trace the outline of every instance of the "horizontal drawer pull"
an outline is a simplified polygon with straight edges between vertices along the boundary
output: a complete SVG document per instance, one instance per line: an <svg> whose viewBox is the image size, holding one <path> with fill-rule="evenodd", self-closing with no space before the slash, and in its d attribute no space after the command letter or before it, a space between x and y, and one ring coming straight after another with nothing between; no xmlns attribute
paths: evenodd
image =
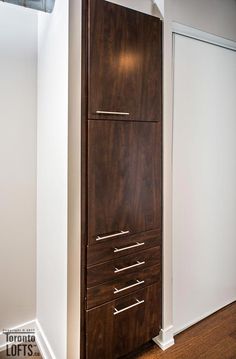
<svg viewBox="0 0 236 359"><path fill-rule="evenodd" d="M110 111L102 111L98 110L100 111L96 111L96 114L100 114L115 115L129 115L129 114L128 112L124 112Z"/></svg>
<svg viewBox="0 0 236 359"><path fill-rule="evenodd" d="M140 300L136 299L136 303L133 304L129 306L119 310L116 308L114 308L114 312L113 314L115 315L120 314L120 313L132 308L139 305L144 303L144 300Z"/></svg>
<svg viewBox="0 0 236 359"><path fill-rule="evenodd" d="M116 233L104 236L98 236L96 237L96 241L97 241L101 240L115 237L124 235L130 233L129 231L125 231L121 230L121 231Z"/></svg>
<svg viewBox="0 0 236 359"><path fill-rule="evenodd" d="M114 288L114 294L120 293L121 292L127 290L136 286L138 286L142 284L144 284L145 281L143 279L142 281L136 280L136 283L133 284L122 288L120 289Z"/></svg>
<svg viewBox="0 0 236 359"><path fill-rule="evenodd" d="M120 252L126 250L141 246L142 246L146 243L143 242L139 243L141 242L136 242L136 244L121 248L114 248L114 253Z"/></svg>
<svg viewBox="0 0 236 359"><path fill-rule="evenodd" d="M145 264L145 261L139 262L141 261L138 261L134 264L126 267L120 268L122 269L115 268L114 274L115 273L119 273L119 272L127 270L135 267L140 266Z"/></svg>

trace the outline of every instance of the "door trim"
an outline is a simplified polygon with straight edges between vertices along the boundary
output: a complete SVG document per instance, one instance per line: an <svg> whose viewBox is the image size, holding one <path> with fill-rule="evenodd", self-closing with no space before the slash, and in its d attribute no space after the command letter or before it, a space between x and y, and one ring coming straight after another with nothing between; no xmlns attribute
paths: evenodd
<svg viewBox="0 0 236 359"><path fill-rule="evenodd" d="M236 51L236 42L232 40L221 37L192 27L181 24L182 23L173 22L172 25L172 33L181 35L205 42L212 44L235 51Z"/></svg>

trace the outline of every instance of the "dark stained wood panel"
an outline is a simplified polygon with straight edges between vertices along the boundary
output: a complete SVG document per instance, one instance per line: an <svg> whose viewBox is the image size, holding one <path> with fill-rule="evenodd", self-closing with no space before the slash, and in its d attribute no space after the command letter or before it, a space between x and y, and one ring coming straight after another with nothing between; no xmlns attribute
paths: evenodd
<svg viewBox="0 0 236 359"><path fill-rule="evenodd" d="M156 264L160 264L161 255L160 246L152 248L143 251L121 257L115 260L106 262L102 264L95 265L87 268L87 287L89 288L106 282L112 280L117 279L123 275L126 274L137 272L146 268L147 267L152 266Z"/></svg>
<svg viewBox="0 0 236 359"><path fill-rule="evenodd" d="M147 121L161 121L162 93L162 70L161 66L162 58L161 22L158 18L145 14L102 0L90 0L89 33L89 63L88 67L89 75L89 99L88 115L90 119L103 119L124 120ZM102 111L128 112L130 115L98 115L95 111Z"/></svg>
<svg viewBox="0 0 236 359"><path fill-rule="evenodd" d="M121 299L121 303L115 303L117 309L121 309L125 306L135 303L135 300L144 301L144 303L139 306L132 308L131 311L123 312L114 319L114 327L113 329L116 336L114 343L114 357L118 358L134 350L144 343L158 335L160 330L161 311L159 285L155 284L148 287L142 291L136 293L132 296L132 301L129 299L125 300Z"/></svg>
<svg viewBox="0 0 236 359"><path fill-rule="evenodd" d="M87 247L87 266L89 266L118 258L122 256L138 252L161 244L161 229L154 229L156 230L147 231L142 233L138 233L130 236L129 235L121 238L110 239L109 241L99 242L97 244L93 245Z"/></svg>
<svg viewBox="0 0 236 359"><path fill-rule="evenodd" d="M112 345L111 340L113 333L115 334L113 328L113 316L112 307L110 303L109 303L86 312L86 359L112 359L114 349Z"/></svg>
<svg viewBox="0 0 236 359"><path fill-rule="evenodd" d="M124 275L111 281L104 283L101 285L90 288L87 291L87 309L97 306L109 301L114 300L122 296L126 295L143 288L156 282L160 283L160 264L154 266L148 267L134 273Z"/></svg>
<svg viewBox="0 0 236 359"><path fill-rule="evenodd" d="M158 228L161 229L162 213L162 157L161 138L162 136L160 123L113 121L93 121L89 121L88 132L88 240L89 244L93 244L98 243L97 236L120 232L121 230L128 231L130 235Z"/></svg>
<svg viewBox="0 0 236 359"><path fill-rule="evenodd" d="M129 295L95 308L87 311L87 358L90 359L104 358L109 359L116 359L136 349L143 344L159 333L160 325L160 318L161 314L159 284L154 284ZM141 303L126 310L122 311L118 314L114 316L115 308L119 311L139 302Z"/></svg>

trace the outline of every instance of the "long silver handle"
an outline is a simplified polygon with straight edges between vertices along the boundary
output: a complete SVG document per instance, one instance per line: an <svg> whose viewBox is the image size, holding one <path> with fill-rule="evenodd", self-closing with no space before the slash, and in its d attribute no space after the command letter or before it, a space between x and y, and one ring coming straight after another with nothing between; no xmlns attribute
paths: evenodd
<svg viewBox="0 0 236 359"><path fill-rule="evenodd" d="M98 235L96 238L96 242L97 241L110 238L124 235L130 233L129 231L125 231L121 230L121 231L110 235L102 236Z"/></svg>
<svg viewBox="0 0 236 359"><path fill-rule="evenodd" d="M145 281L143 279L142 281L136 280L136 283L133 284L122 288L120 289L114 288L114 294L120 293L121 292L127 290L136 286L138 286L142 284L144 284Z"/></svg>
<svg viewBox="0 0 236 359"><path fill-rule="evenodd" d="M96 111L96 114L105 114L110 115L108 114L113 115L123 115L127 116L131 113L125 112L109 111L102 111L98 110L100 111Z"/></svg>
<svg viewBox="0 0 236 359"><path fill-rule="evenodd" d="M141 261L137 261L136 263L130 266L121 268L122 269L115 268L114 274L115 273L119 273L119 272L127 270L135 267L140 266L146 263L144 262L146 261L139 262Z"/></svg>
<svg viewBox="0 0 236 359"><path fill-rule="evenodd" d="M141 246L142 246L146 243L143 242L139 243L141 242L136 242L136 244L129 246L120 248L116 248L115 246L114 251L114 253L120 252L126 250Z"/></svg>
<svg viewBox="0 0 236 359"><path fill-rule="evenodd" d="M129 306L119 310L116 308L114 308L114 312L113 314L115 315L120 314L120 313L132 308L139 305L144 303L144 300L140 300L136 299L136 303L133 304Z"/></svg>

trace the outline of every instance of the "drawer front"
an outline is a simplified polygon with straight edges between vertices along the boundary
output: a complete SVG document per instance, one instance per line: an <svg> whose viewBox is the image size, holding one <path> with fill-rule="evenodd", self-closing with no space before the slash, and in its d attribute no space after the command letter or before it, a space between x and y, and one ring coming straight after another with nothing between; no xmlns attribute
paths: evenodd
<svg viewBox="0 0 236 359"><path fill-rule="evenodd" d="M159 264L154 266L148 267L141 271L136 272L128 274L109 282L91 288L87 290L87 308L89 309L102 304L109 301L114 300L122 296L127 295L144 287L152 284L156 282L160 283L160 268Z"/></svg>
<svg viewBox="0 0 236 359"><path fill-rule="evenodd" d="M105 263L89 267L88 266L87 273L87 288L89 288L108 281L117 279L121 276L127 274L140 271L147 267L160 263L160 247L158 246L153 248L133 254L121 257L113 261L105 262Z"/></svg>
<svg viewBox="0 0 236 359"><path fill-rule="evenodd" d="M106 261L115 259L125 255L131 254L143 250L159 245L161 241L161 232L158 228L150 231L120 238L111 239L108 241L87 247L87 264L88 266L99 263L102 263Z"/></svg>
<svg viewBox="0 0 236 359"><path fill-rule="evenodd" d="M154 337L159 333L161 321L161 300L159 284L156 283L152 285L121 298L103 305L87 311L87 343L86 347L87 353L87 359L95 359L100 358L113 359L118 358L131 352Z"/></svg>

